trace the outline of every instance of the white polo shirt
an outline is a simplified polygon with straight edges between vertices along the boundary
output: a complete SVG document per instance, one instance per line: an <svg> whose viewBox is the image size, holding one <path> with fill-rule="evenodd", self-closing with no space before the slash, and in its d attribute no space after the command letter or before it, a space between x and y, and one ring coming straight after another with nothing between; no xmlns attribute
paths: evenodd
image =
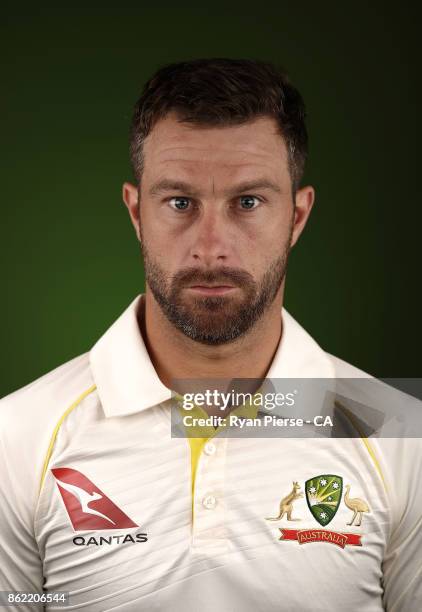
<svg viewBox="0 0 422 612"><path fill-rule="evenodd" d="M197 465L192 514L191 464L189 440L170 436L171 391L160 382L140 334L136 314L142 296L138 296L89 352L72 360L0 401L0 590L69 592L68 610L95 612L116 611L251 612L301 611L418 612L422 609L422 447L419 439L302 438L231 438L217 435L204 446ZM358 377L369 376L323 351L299 324L283 309L283 334L267 378ZM320 492L328 506L338 500L335 516L325 525L311 513L312 496ZM33 605L17 605L10 609L33 610ZM46 610L60 609L56 604L46 604Z"/></svg>

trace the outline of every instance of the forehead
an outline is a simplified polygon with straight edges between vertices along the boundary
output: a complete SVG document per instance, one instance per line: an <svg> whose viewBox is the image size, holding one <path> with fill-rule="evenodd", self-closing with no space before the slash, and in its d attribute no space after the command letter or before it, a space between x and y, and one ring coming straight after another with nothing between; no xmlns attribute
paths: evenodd
<svg viewBox="0 0 422 612"><path fill-rule="evenodd" d="M146 139L144 145L144 177L162 173L166 169L190 172L204 169L230 173L238 171L244 173L254 169L265 169L281 175L288 173L288 158L286 145L280 133L276 120L270 117L261 117L240 125L213 127L180 122L176 114L171 113L157 122Z"/></svg>

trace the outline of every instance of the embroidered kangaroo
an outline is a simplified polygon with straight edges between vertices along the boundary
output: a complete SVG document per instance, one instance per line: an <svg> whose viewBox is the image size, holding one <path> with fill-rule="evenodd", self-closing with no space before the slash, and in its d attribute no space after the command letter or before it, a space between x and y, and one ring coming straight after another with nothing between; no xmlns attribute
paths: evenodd
<svg viewBox="0 0 422 612"><path fill-rule="evenodd" d="M280 501L280 511L278 517L266 518L266 520L273 521L277 521L282 519L285 514L287 514L287 520L292 521L299 521L302 519L296 518L292 518L291 516L293 509L293 502L297 499L303 497L303 493L299 492L300 486L298 483L293 481L293 487L290 493L286 496Z"/></svg>

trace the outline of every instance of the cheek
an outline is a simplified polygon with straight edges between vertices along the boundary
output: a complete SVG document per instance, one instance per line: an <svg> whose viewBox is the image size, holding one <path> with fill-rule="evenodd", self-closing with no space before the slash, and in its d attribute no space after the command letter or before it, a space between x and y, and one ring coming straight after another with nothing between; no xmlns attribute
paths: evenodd
<svg viewBox="0 0 422 612"><path fill-rule="evenodd" d="M263 252L273 252L282 250L286 245L289 238L292 218L277 219L273 217L265 220L266 221L249 228L244 237L247 245L249 249L260 250Z"/></svg>
<svg viewBox="0 0 422 612"><path fill-rule="evenodd" d="M259 275L266 271L271 264L277 259L289 250L290 230L291 217L290 219L274 221L274 219L270 220L264 225L249 230L246 241L239 241L238 246L240 258L248 265L248 262L252 272Z"/></svg>
<svg viewBox="0 0 422 612"><path fill-rule="evenodd" d="M188 250L183 240L180 236L170 236L168 232L158 225L153 224L145 231L144 242L148 257L154 262L168 275L174 274L179 270L186 265L186 254Z"/></svg>
<svg viewBox="0 0 422 612"><path fill-rule="evenodd" d="M166 255L171 246L175 241L175 237L169 233L167 225L161 221L158 215L154 214L150 207L146 206L141 211L141 220L142 232L145 244L146 244L150 253L156 255Z"/></svg>

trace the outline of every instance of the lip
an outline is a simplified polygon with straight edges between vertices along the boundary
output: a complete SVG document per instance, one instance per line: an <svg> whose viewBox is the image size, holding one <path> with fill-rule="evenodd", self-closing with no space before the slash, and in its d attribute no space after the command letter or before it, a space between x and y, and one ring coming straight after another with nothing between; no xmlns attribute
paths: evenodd
<svg viewBox="0 0 422 612"><path fill-rule="evenodd" d="M195 285L188 288L196 293L200 293L204 295L223 295L233 291L236 287L225 285L217 285L213 286L201 285Z"/></svg>

